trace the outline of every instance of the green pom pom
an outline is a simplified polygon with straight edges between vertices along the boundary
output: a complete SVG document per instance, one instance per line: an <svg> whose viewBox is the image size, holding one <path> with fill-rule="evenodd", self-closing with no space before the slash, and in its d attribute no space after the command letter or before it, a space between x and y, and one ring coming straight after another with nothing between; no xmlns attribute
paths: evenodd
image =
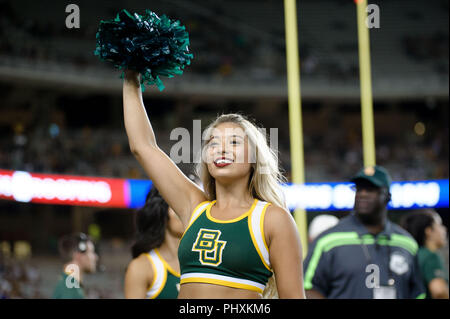
<svg viewBox="0 0 450 319"><path fill-rule="evenodd" d="M96 48L94 52L101 60L112 63L118 70L130 69L141 73L141 87L143 92L146 85L156 85L161 92L165 88L159 76L171 77L182 74L186 66L190 65L193 55L189 51L189 36L184 26L181 26L179 21L173 21L165 15L160 16L149 10L143 15L136 14L132 15L127 10L121 10L114 20L101 21L96 37Z"/></svg>

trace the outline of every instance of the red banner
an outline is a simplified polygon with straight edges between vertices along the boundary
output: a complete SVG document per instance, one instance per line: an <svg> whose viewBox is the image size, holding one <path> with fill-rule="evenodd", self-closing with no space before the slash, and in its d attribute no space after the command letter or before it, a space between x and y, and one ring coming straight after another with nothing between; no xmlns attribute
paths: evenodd
<svg viewBox="0 0 450 319"><path fill-rule="evenodd" d="M129 200L129 190L128 181L121 179L74 176L68 175L38 174L21 171L16 171L0 170L0 199L5 199L26 202L67 205L94 206L117 207L123 208L128 206Z"/></svg>

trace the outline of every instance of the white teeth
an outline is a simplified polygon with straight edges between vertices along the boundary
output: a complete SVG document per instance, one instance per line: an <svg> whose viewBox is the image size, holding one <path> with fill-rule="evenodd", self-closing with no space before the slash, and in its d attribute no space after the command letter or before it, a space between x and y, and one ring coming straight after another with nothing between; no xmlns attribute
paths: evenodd
<svg viewBox="0 0 450 319"><path fill-rule="evenodd" d="M228 159L218 159L217 161L216 159L216 164L228 164L232 163L232 161Z"/></svg>

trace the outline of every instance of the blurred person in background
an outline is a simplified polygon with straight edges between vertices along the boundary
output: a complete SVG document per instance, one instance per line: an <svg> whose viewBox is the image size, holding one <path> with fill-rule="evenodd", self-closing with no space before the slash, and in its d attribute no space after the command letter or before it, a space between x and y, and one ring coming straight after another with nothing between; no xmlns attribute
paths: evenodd
<svg viewBox="0 0 450 319"><path fill-rule="evenodd" d="M308 238L309 244L310 244L324 231L333 227L339 223L339 219L336 217L332 215L327 214L323 214L317 216L313 218L308 228Z"/></svg>
<svg viewBox="0 0 450 319"><path fill-rule="evenodd" d="M147 196L145 205L137 211L136 220L136 227L137 231L136 240L131 249L133 259L129 264L125 276L125 284L124 291L126 299L139 299L143 298L156 299L176 299L179 291L180 271L177 252L180 239L184 231L181 221L175 213L162 198L157 189L153 187Z"/></svg>
<svg viewBox="0 0 450 319"><path fill-rule="evenodd" d="M307 257L304 262L305 276L305 289L308 298L381 299L400 299L425 298L425 293L417 263L417 254L418 246L415 240L402 228L387 219L387 206L391 197L390 190L391 178L388 172L380 166L362 168L351 180L355 185L355 200L353 212L348 216L344 217L337 225L319 235L312 244Z"/></svg>
<svg viewBox="0 0 450 319"><path fill-rule="evenodd" d="M64 263L63 271L62 275L55 288L52 297L54 299L85 299L85 293L83 285L83 279L85 274L94 273L96 272L98 257L95 251L94 243L90 237L83 233L77 233L75 234L65 235L58 241L58 248Z"/></svg>
<svg viewBox="0 0 450 319"><path fill-rule="evenodd" d="M447 241L447 228L442 224L442 220L437 212L431 209L427 209L415 212L405 216L401 222L402 226L415 238L419 246L418 257L419 266L427 292L427 298L440 299L449 299L448 274L448 270L445 269L443 262L437 251L445 246Z"/></svg>

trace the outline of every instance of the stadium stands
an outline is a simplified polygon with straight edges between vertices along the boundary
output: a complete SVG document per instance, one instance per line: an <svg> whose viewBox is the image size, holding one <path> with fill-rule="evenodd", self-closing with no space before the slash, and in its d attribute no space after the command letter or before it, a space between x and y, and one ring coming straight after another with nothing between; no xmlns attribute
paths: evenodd
<svg viewBox="0 0 450 319"><path fill-rule="evenodd" d="M290 144L288 118L283 6L281 0L158 0L77 1L81 12L81 29L65 28L65 2L45 0L39 1L0 0L0 169L88 176L146 179L144 171L131 154L123 125L120 73L94 57L96 31L100 20L114 18L119 7L141 13L147 8L180 20L189 32L194 60L182 76L162 80L167 88L161 93L154 88L145 89L144 97L160 146L167 154L177 141L169 139L172 128L183 127L192 132L192 119L202 119L202 128L219 113L240 112L254 117L261 126L277 129L280 164L290 178ZM370 30L377 162L389 170L394 180L449 179L448 85L448 0L396 0L379 0L381 29ZM362 153L357 33L354 0L302 0L298 2L298 15L306 182L345 181L363 165ZM121 298L124 267L131 257L129 253L133 221L129 210L114 210L16 203L0 201L0 242L28 240L32 244L33 260L8 259L0 251L0 298L24 298L49 297L60 266L56 256L55 242L58 236L73 229L84 230L93 220L102 227L101 258L108 271L93 276L89 298ZM193 165L186 163L179 166L187 174L193 171Z"/></svg>
<svg viewBox="0 0 450 319"><path fill-rule="evenodd" d="M253 1L217 1L206 7L195 1L171 1L148 3L146 7L137 1L123 3L123 8L142 13L145 8L164 13L181 20L190 33L191 47L195 57L184 78L172 80L167 90L195 91L199 93L218 92L232 94L285 96L284 20L281 2L268 1L256 6ZM29 0L29 10L22 12L16 1L3 1L2 20L0 31L2 35L0 73L15 78L21 70L23 80L58 81L47 74L49 69L56 72L56 78L64 75L70 85L86 87L85 79L90 79L88 84L117 90L119 81L106 81L118 76L99 61L92 53L95 47L95 35L99 20L114 17L116 11L110 3L103 1L81 3L82 29L67 29L64 24L65 13L63 4L45 6ZM380 2L380 29L371 29L371 45L374 94L375 98L407 96L445 96L448 85L448 31L447 1L435 1L426 6L420 1L386 1ZM300 54L303 76L303 97L314 97L325 91L329 97L358 97L358 56L355 7L353 1L301 1L298 6ZM13 74L8 66L20 69ZM208 73L208 82L202 77ZM407 75L408 83L402 80Z"/></svg>

